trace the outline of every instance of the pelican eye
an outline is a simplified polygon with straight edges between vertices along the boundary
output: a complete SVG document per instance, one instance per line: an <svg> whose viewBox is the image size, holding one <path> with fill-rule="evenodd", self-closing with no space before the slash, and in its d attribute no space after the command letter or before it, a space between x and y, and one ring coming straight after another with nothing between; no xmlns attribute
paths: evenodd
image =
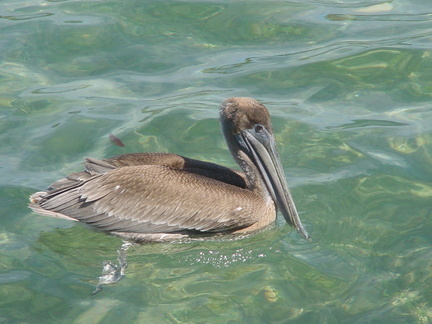
<svg viewBox="0 0 432 324"><path fill-rule="evenodd" d="M254 128L255 130L255 132L260 133L262 130L263 132L264 126L260 124L256 124Z"/></svg>

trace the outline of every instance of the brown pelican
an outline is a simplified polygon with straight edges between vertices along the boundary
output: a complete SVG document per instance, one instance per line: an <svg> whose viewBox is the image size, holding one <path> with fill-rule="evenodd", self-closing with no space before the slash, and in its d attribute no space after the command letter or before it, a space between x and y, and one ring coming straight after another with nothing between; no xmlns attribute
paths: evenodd
<svg viewBox="0 0 432 324"><path fill-rule="evenodd" d="M30 197L30 207L39 214L87 223L96 228L131 241L140 242L166 241L203 234L220 234L253 232L275 221L277 208L289 223L305 238L309 237L301 222L286 182L285 177L276 148L269 112L264 105L251 98L230 98L222 102L220 112L222 130L231 153L244 173L211 163L187 158L179 155L166 153L144 153L126 154L102 160L85 158L85 171L72 174L65 178L54 182L46 192L37 192Z"/></svg>

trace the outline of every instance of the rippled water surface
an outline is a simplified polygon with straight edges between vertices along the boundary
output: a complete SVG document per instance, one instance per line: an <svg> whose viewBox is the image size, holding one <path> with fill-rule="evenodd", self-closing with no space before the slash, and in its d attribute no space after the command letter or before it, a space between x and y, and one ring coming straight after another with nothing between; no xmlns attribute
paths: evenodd
<svg viewBox="0 0 432 324"><path fill-rule="evenodd" d="M71 1L4 0L0 6L0 214L0 323L432 323L432 8L429 0L263 1ZM124 279L92 296L105 261L115 262L122 241L66 221L35 215L27 208L28 196L68 173L80 170L84 156L102 158L129 152L171 152L235 167L220 133L217 107L224 98L249 95L265 103L271 112L285 172L300 214L313 240L305 241L281 219L265 231L240 240L206 240L189 243L131 246L127 252L128 267ZM108 137L113 132L126 146L115 146Z"/></svg>

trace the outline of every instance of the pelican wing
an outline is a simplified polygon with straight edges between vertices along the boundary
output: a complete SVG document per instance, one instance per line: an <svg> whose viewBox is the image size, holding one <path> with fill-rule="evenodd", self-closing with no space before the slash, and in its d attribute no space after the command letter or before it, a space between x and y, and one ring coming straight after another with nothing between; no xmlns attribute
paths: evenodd
<svg viewBox="0 0 432 324"><path fill-rule="evenodd" d="M92 160L87 160L87 171L75 174L69 185L51 186L54 190L49 191L38 197L37 206L31 207L36 211L43 214L77 220L90 224L102 230L113 232L152 233L169 233L189 231L214 232L236 229L252 225L267 211L263 198L253 192L223 181L217 180L218 177L230 177L230 172L242 178L232 170L222 167L221 176L213 170L212 164L200 161L197 165L189 161L188 167L175 163L166 163L166 165L146 164L113 160ZM143 153L139 159L149 160ZM167 154L165 158L172 158L173 154ZM212 178L202 174L213 174Z"/></svg>

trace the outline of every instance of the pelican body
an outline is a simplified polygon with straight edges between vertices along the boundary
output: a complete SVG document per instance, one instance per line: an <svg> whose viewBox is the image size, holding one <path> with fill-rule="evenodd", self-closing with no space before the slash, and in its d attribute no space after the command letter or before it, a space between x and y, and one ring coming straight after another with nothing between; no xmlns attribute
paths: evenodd
<svg viewBox="0 0 432 324"><path fill-rule="evenodd" d="M265 106L251 98L231 98L221 102L220 119L223 133L231 153L243 171L239 172L222 166L169 153L138 153L126 154L102 160L86 158L84 171L72 174L53 183L47 191L34 193L30 198L30 207L38 214L87 223L93 227L131 241L142 242L168 241L198 235L242 233L253 232L274 222L278 208L289 224L305 238L309 237L300 220L293 200L287 185L276 147L269 113Z"/></svg>

